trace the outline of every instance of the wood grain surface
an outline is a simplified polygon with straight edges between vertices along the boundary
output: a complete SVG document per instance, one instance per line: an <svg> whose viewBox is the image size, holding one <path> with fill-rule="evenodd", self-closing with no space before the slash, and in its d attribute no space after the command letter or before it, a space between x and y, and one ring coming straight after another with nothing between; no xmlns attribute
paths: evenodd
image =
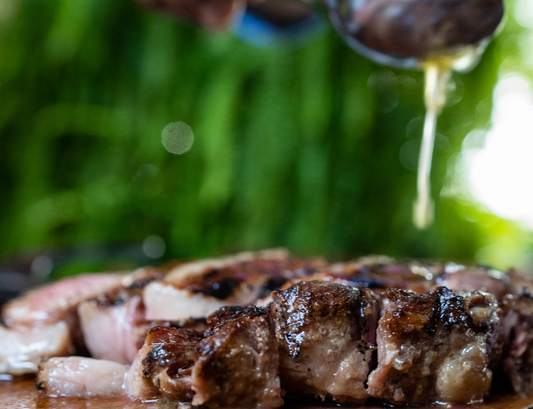
<svg viewBox="0 0 533 409"><path fill-rule="evenodd" d="M26 378L13 381L0 381L0 408L19 409L53 409L57 408L72 409L157 409L184 408L188 406L180 406L161 403L147 403L135 402L125 397L87 398L50 398L37 391L35 387L35 380L31 378ZM487 403L476 405L446 405L438 404L423 408L419 406L415 409L529 409L533 408L533 397L525 398L519 398L515 396L508 396L504 397L498 396L491 399ZM302 400L291 400L286 403L284 409L296 408L301 409L338 409L340 405L329 402L322 403L318 401ZM378 406L366 405L361 409L383 409L391 406ZM341 406L356 408L359 406L347 405Z"/></svg>

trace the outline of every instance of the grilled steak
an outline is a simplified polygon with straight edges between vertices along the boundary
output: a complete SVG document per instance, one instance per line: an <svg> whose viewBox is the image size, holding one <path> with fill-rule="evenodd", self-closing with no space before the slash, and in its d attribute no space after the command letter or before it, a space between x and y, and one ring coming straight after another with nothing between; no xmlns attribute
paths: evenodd
<svg viewBox="0 0 533 409"><path fill-rule="evenodd" d="M178 320L193 317L205 317L220 308L227 305L244 306L255 303L258 299L267 295L273 290L278 288L285 282L296 277L310 274L325 264L322 260L308 259L293 259L285 250L272 250L254 253L243 253L220 259L210 259L184 264L169 272L163 281L159 281L149 284L144 292L143 298L146 309L146 316L148 320Z"/></svg>
<svg viewBox="0 0 533 409"><path fill-rule="evenodd" d="M392 405L426 404L435 401L465 404L481 401L489 393L494 377L506 376L516 395L533 395L533 281L512 270L508 275L483 267L469 268L454 264L407 262L398 265L394 260L382 257L362 258L355 262L325 265L323 261L294 259L283 251L266 251L178 265L167 269L142 269L130 275L83 276L39 289L8 305L5 310L7 327L0 328L0 372L13 373L33 372L41 356L46 358L73 353L72 336L79 316L85 342L93 356L128 364L135 358L123 386L120 382L127 368L117 363L78 357L51 359L41 366L38 386L50 396L92 396L126 393L138 400L162 399L214 409L276 408L283 405L282 388L291 396L311 395L343 402L363 402L368 396ZM51 295L65 293L59 301ZM264 306L245 306L251 303Z"/></svg>
<svg viewBox="0 0 533 409"><path fill-rule="evenodd" d="M145 311L142 301L142 294L145 286L151 282L162 279L168 267L164 266L160 268L141 268L124 277L119 285L99 294L92 299L80 303L77 308L77 312L86 347L93 358L115 361L124 364L131 364L134 360L147 332L153 327L147 328L142 337L142 342L138 346L139 330L138 322L144 321Z"/></svg>
<svg viewBox="0 0 533 409"><path fill-rule="evenodd" d="M435 291L420 295L404 290L391 289L385 293L384 314L380 320L377 332L378 352L378 365L368 379L369 396L394 404L426 403L432 401L469 403L479 401L489 392L492 378L491 368L495 365L501 352L500 321L497 304L493 296L478 292L455 294L446 287L439 287Z"/></svg>
<svg viewBox="0 0 533 409"><path fill-rule="evenodd" d="M223 308L208 318L208 328L205 338L199 333L191 329L157 327L150 332L132 368L128 382L130 394L137 399L148 400L162 396L171 401L180 402L190 402L194 405L201 405L211 408L276 408L282 405L278 372L278 354L274 338L270 330L267 314L263 309L256 307L231 307Z"/></svg>
<svg viewBox="0 0 533 409"><path fill-rule="evenodd" d="M237 409L260 408L278 408L284 403L281 398L280 381L278 375L278 352L273 334L270 329L267 315L264 309L256 307L230 307L221 309L208 318L209 334L199 345L199 354L192 371L192 385L195 395L192 401L192 405L203 405L209 408L233 408Z"/></svg>
<svg viewBox="0 0 533 409"><path fill-rule="evenodd" d="M453 263L448 263L445 267L443 273L438 277L437 281L440 286L444 286L455 291L474 291L476 290L488 292L500 299L509 293L510 289L508 276L496 270L482 267L473 268L469 268Z"/></svg>
<svg viewBox="0 0 533 409"><path fill-rule="evenodd" d="M515 393L524 396L533 395L533 296L526 292L518 296L508 295L503 300L504 321L505 345L502 360L502 369L507 376Z"/></svg>
<svg viewBox="0 0 533 409"><path fill-rule="evenodd" d="M280 376L283 387L290 393L311 394L324 398L330 396L341 403L348 400L363 401L367 396L365 385L371 362L372 352L375 348L375 331L378 315L375 297L368 291L342 285L338 283L319 281L299 282L286 290L273 292L273 301L270 305L271 320L274 326L280 354Z"/></svg>

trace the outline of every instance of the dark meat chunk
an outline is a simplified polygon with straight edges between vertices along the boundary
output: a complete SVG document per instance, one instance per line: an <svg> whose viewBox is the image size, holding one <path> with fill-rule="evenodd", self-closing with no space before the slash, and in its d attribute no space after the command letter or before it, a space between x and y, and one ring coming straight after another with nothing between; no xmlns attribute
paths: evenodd
<svg viewBox="0 0 533 409"><path fill-rule="evenodd" d="M227 307L219 310L208 318L208 336L200 342L197 359L192 371L192 387L195 393L192 404L205 406L209 408L232 408L236 409L265 408L277 408L283 405L278 374L278 353L274 336L270 329L268 317L264 309L256 307Z"/></svg>
<svg viewBox="0 0 533 409"><path fill-rule="evenodd" d="M181 329L170 327L156 327L151 330L146 337L145 343L139 352L130 370L127 383L128 390L132 397L142 400L151 400L163 396L172 401L185 402L191 402L194 394L191 387L191 369L197 355L197 347L203 336L195 330L189 329Z"/></svg>
<svg viewBox="0 0 533 409"><path fill-rule="evenodd" d="M515 393L524 396L529 396L533 395L533 296L527 292L517 296L508 295L503 300L505 336L505 343L502 361L503 370L509 379Z"/></svg>
<svg viewBox="0 0 533 409"><path fill-rule="evenodd" d="M368 385L369 395L392 404L419 404L435 401L468 403L482 400L491 387L492 369L500 358L501 346L499 309L493 296L475 291L470 293L454 293L446 287L439 287L435 291L419 295L409 291L394 289L386 291L384 302L384 314L380 320L377 332L378 350L378 366L369 376Z"/></svg>
<svg viewBox="0 0 533 409"><path fill-rule="evenodd" d="M286 290L272 293L273 301L270 305L271 320L275 329L280 355L280 376L283 387L290 393L311 394L324 398L330 396L337 401L342 402L350 400L363 401L367 396L365 385L371 361L378 315L375 296L367 290L346 286L338 283L322 281L299 282Z"/></svg>
<svg viewBox="0 0 533 409"><path fill-rule="evenodd" d="M264 309L256 307L230 307L219 310L208 318L208 329L205 336L191 329L168 327L157 327L150 331L130 371L128 382L128 390L133 397L143 400L149 400L164 397L171 402L190 402L194 405L201 405L211 409L218 408L277 408L283 404L278 373L278 353L274 337L270 329L267 315Z"/></svg>

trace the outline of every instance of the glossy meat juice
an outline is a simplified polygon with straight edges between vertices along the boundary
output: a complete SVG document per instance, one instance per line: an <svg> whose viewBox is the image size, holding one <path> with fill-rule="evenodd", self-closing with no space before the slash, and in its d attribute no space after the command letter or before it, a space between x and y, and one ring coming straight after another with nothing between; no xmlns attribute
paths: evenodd
<svg viewBox="0 0 533 409"><path fill-rule="evenodd" d="M434 220L434 207L430 192L431 188L430 175L433 149L438 115L445 104L445 89L451 70L464 71L471 70L478 62L487 44L502 20L503 14L503 4L500 0L324 0L331 20L339 33L350 47L364 56L378 63L401 68L422 69L425 73L425 94L426 116L419 159L417 183L417 196L413 208L413 222L418 229L428 228Z"/></svg>

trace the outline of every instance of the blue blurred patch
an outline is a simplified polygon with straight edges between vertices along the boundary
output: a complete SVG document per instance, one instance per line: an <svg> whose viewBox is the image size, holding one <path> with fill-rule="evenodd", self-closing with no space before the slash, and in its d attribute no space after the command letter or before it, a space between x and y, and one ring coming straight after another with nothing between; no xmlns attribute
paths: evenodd
<svg viewBox="0 0 533 409"><path fill-rule="evenodd" d="M253 45L262 47L275 45L290 46L297 46L302 45L324 33L326 30L327 26L320 16L316 14L312 14L305 20L289 26L281 27L274 24L248 11L245 11L233 30L237 36Z"/></svg>

